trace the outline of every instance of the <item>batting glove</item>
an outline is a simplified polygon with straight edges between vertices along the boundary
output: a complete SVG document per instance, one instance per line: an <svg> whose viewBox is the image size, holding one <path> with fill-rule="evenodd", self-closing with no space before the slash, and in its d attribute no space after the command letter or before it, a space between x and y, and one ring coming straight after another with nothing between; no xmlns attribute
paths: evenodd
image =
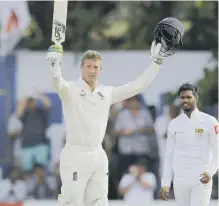
<svg viewBox="0 0 219 206"><path fill-rule="evenodd" d="M61 45L53 45L49 47L46 57L46 60L48 60L51 66L54 67L55 65L59 65L62 61L63 50Z"/></svg>
<svg viewBox="0 0 219 206"><path fill-rule="evenodd" d="M153 41L151 46L150 53L151 53L151 57L155 63L159 64L160 65L163 63L164 57L162 57L159 53L161 48L161 44L159 43L156 45L155 41Z"/></svg>

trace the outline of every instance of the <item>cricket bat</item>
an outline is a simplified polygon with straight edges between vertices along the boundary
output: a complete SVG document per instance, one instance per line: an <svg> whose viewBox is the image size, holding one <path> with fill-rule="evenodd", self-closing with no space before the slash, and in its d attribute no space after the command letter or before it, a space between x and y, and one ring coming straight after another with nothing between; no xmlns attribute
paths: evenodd
<svg viewBox="0 0 219 206"><path fill-rule="evenodd" d="M52 42L56 43L54 44L56 45L60 45L65 41L66 27L67 14L68 0L54 0L53 20L52 31Z"/></svg>

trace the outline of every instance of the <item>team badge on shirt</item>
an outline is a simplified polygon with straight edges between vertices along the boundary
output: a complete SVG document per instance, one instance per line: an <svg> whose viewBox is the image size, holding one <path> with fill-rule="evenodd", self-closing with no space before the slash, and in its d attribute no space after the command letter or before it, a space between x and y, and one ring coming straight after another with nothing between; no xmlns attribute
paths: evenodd
<svg viewBox="0 0 219 206"><path fill-rule="evenodd" d="M73 181L77 181L78 179L78 175L76 171L74 172L73 173Z"/></svg>
<svg viewBox="0 0 219 206"><path fill-rule="evenodd" d="M215 133L218 134L219 132L219 128L217 124L216 126L214 126Z"/></svg>
<svg viewBox="0 0 219 206"><path fill-rule="evenodd" d="M199 129L195 129L196 136L201 137L204 131L203 129L197 128Z"/></svg>
<svg viewBox="0 0 219 206"><path fill-rule="evenodd" d="M84 90L81 90L80 96L81 95L82 96L86 96L86 94Z"/></svg>
<svg viewBox="0 0 219 206"><path fill-rule="evenodd" d="M203 134L204 130L202 129L195 129L195 133L198 134Z"/></svg>

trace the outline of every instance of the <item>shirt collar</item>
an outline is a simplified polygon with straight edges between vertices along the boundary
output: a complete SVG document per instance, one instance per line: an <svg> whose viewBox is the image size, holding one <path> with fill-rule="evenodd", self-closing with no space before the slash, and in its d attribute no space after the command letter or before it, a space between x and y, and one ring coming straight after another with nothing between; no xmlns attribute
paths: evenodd
<svg viewBox="0 0 219 206"><path fill-rule="evenodd" d="M89 86L82 78L83 77L79 77L77 81L77 82L80 87L82 92L86 93L90 93L91 91L91 90ZM101 90L101 85L98 84L94 91L94 93L100 93L103 97L103 94Z"/></svg>
<svg viewBox="0 0 219 206"><path fill-rule="evenodd" d="M199 109L196 107L195 109L191 114L191 119L195 119L198 118L198 117L200 113ZM183 111L183 113L187 118L187 116Z"/></svg>

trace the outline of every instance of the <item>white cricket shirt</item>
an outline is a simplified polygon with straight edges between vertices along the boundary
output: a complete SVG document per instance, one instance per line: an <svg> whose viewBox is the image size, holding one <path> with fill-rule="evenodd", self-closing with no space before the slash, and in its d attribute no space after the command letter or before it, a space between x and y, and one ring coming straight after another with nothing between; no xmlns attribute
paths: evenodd
<svg viewBox="0 0 219 206"><path fill-rule="evenodd" d="M125 174L122 178L119 184L120 189L121 188L124 188L130 185L132 185L125 195L124 194L124 199L125 203L130 204L141 204L150 202L154 200L154 192L157 186L156 179L155 175L153 173L147 172L143 174L142 174L140 178L141 180L142 181L147 183L151 185L151 187L147 189L143 188L143 187L139 181L131 174Z"/></svg>
<svg viewBox="0 0 219 206"><path fill-rule="evenodd" d="M67 135L66 139L66 143L68 144L84 146L101 146L105 133L109 113L110 105L124 100L139 93L150 84L158 72L160 67L160 66L153 62L150 65L142 75L134 81L119 87L105 86L99 85L92 93L87 83L80 78L76 81L68 82L64 80L61 76L61 71L60 67L52 68L53 80L53 84L54 88L58 94L62 102L62 105Z"/></svg>
<svg viewBox="0 0 219 206"><path fill-rule="evenodd" d="M200 111L196 108L192 113L190 118L184 113L183 113L169 123L168 130L167 146L164 165L162 181L162 186L170 186L173 177L176 178L195 181L199 180L200 174L205 171L207 171L212 175L214 175L218 169L218 141L219 137L218 132L218 121L214 117Z"/></svg>

